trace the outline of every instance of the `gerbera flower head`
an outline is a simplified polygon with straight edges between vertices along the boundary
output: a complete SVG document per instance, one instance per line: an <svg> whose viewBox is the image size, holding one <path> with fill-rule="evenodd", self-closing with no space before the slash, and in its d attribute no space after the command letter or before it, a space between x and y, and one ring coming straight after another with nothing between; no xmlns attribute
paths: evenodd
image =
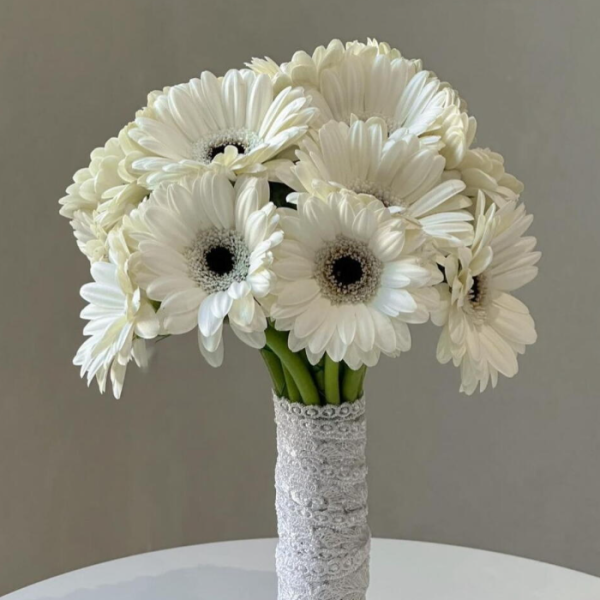
<svg viewBox="0 0 600 600"><path fill-rule="evenodd" d="M139 255L145 288L149 297L161 303L159 312L165 331L172 334L185 333L197 327L201 351L210 364L217 367L223 360L222 328L226 316L234 333L247 344L260 349L265 343L266 315L258 301L270 292L275 280L271 267L272 249L283 239L275 206L269 202L268 182L264 178L240 177L234 185L222 174L209 172L200 177L157 188L146 202L143 211L144 229L132 234L139 238Z"/></svg>
<svg viewBox="0 0 600 600"><path fill-rule="evenodd" d="M462 161L448 176L459 178L464 182L466 187L464 193L471 198L476 199L480 191L500 208L506 204L517 200L524 189L522 182L512 175L506 172L503 156L487 148L474 148L467 151Z"/></svg>
<svg viewBox="0 0 600 600"><path fill-rule="evenodd" d="M73 229L77 244L80 250L89 260L92 264L98 261L107 261L109 252L107 243L108 235L106 230L99 222L96 211L91 212L80 210L74 213L73 218L70 223Z"/></svg>
<svg viewBox="0 0 600 600"><path fill-rule="evenodd" d="M374 196L393 212L419 222L425 233L439 243L454 246L463 245L472 239L471 214L463 209L471 205L471 201L461 193L466 184L457 179L441 182L445 161L434 146L430 146L406 129L401 128L389 135L386 123L379 118L370 118L366 122L357 120L350 125L345 123L329 122L312 135L305 138L297 152L298 163L278 170L278 177L294 190L325 198L332 192L345 189ZM288 196L288 201L297 201L297 194Z"/></svg>
<svg viewBox="0 0 600 600"><path fill-rule="evenodd" d="M331 120L348 123L357 118L365 121L372 117L379 117L385 121L391 134L401 127L420 137L432 137L434 142L440 142L440 151L446 159L448 168L454 168L462 159L468 147L468 131L475 119L467 116L464 103L449 85L440 81L433 73L422 69L421 61L407 59L387 45L371 41L367 45L356 42L345 45L335 39L327 48L319 47L311 56L303 52L296 53L291 61L278 67L272 60L254 61L250 66L256 71L266 73L281 85L301 85L306 89L320 113L313 126L320 127Z"/></svg>
<svg viewBox="0 0 600 600"><path fill-rule="evenodd" d="M436 353L441 362L453 361L461 370L464 392L496 385L499 373L511 378L518 370L517 358L536 338L535 327L526 307L511 294L535 277L540 253L535 251L536 239L525 234L532 220L518 200L524 186L505 170L503 157L488 149L472 148L477 125L456 90L388 44L369 38L366 43L335 40L310 52L297 51L287 63L255 58L242 70L232 69L220 78L207 71L188 82L149 93L146 106L112 139L92 152L88 168L77 171L61 202L60 214L69 219L79 248L91 262L93 282L83 286L81 294L90 304L82 311L87 339L73 359L89 382L95 378L103 392L110 376L115 396L120 395L128 362L148 363L147 339L197 330L200 352L213 367L223 363L223 328L226 323L244 343L263 350L278 395L309 403L351 401L360 397L364 367L376 365L381 355L395 356L411 347L409 325L432 319L443 328ZM352 379L353 394L335 393L335 380ZM357 374L333 365L343 361Z"/></svg>
<svg viewBox="0 0 600 600"><path fill-rule="evenodd" d="M224 77L219 78L207 72L185 84L173 86L153 95L149 100L149 106L138 115L130 136L146 150L149 156L135 161L132 165L144 173L140 179L142 184L154 189L163 180L173 181L191 174L199 174L210 169L224 172L231 178L243 173L264 171L272 160L282 151L294 144L303 136L316 113L301 88L287 88L275 95L270 77L247 71L230 70Z"/></svg>
<svg viewBox="0 0 600 600"><path fill-rule="evenodd" d="M107 378L110 373L113 393L116 398L120 397L128 364L132 359L140 366L146 366L148 357L145 340L155 338L159 332L159 322L153 307L132 278L129 267L131 257L121 233L114 229L108 236L109 251L108 262L95 262L91 267L91 272L94 282L84 285L81 289L81 296L89 303L81 313L81 317L89 321L84 330L84 335L90 336L80 348L74 359L74 364L80 366L82 376L87 375L88 386L95 377L102 393L105 389Z"/></svg>
<svg viewBox="0 0 600 600"><path fill-rule="evenodd" d="M430 286L440 280L438 269L414 253L421 243L419 235L378 201L371 197L345 191L331 193L326 199L304 196L299 199L298 211L283 209L282 225L286 237L277 251L274 269L279 278L271 311L277 329L289 331L288 346L294 351L305 350L311 363L316 364L326 352L335 362L343 360L354 369L377 362L381 353L393 356L410 348L410 336L407 323L424 322L428 317L428 306L437 299L437 292Z"/></svg>
<svg viewBox="0 0 600 600"><path fill-rule="evenodd" d="M388 43L380 43L374 39L368 39L367 44L357 41L349 42L344 45L339 39L334 39L326 46L318 46L311 55L304 51L297 51L289 62L285 62L280 65L268 57L264 59L254 58L246 65L255 72L269 75L272 79L276 90L280 90L290 86L296 86L318 89L321 74L325 69L337 66L341 63L346 55L355 55L368 54L375 55L380 54L394 58L400 58L401 54L399 50L391 48ZM420 70L421 61L413 61L419 70Z"/></svg>
<svg viewBox="0 0 600 600"><path fill-rule="evenodd" d="M440 286L442 297L442 310L433 316L433 320L444 327L438 345L437 355L440 362L445 363L451 360L461 368L462 383L461 390L470 395L479 386L482 392L490 382L495 387L499 373L512 378L518 371L517 356L525 352L525 347L536 342L535 326L526 306L511 294L537 276L537 263L542 255L534 250L536 238L524 235L532 221L532 216L526 214L524 205L511 200L498 210L494 204L485 210L486 203L484 195L481 191L478 200L474 242L470 248L459 248L456 253L447 257L443 264L446 282Z"/></svg>
<svg viewBox="0 0 600 600"><path fill-rule="evenodd" d="M129 124L121 130L118 136L110 139L103 147L95 149L91 154L91 161L89 166L76 172L73 178L73 182L67 189L67 194L59 201L61 205L60 214L72 220L72 225L79 248L92 261L105 260L108 255L107 234L112 228L120 223L123 217L139 204L149 192L138 181L131 163L145 155L144 151L127 135L133 124Z"/></svg>

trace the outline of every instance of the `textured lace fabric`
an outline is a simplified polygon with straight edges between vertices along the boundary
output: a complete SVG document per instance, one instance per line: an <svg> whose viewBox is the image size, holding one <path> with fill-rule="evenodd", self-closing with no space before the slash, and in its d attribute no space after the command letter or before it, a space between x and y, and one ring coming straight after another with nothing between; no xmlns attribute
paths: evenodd
<svg viewBox="0 0 600 600"><path fill-rule="evenodd" d="M278 455L275 475L279 541L276 555L279 593L278 600L364 600L369 582L370 531L367 524L366 435L365 400L334 406L307 406L274 397Z"/></svg>

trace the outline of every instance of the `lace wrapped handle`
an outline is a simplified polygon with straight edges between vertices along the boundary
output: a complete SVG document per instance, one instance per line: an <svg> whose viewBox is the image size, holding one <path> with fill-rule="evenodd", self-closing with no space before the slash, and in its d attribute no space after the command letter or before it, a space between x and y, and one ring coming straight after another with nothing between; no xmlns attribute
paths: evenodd
<svg viewBox="0 0 600 600"><path fill-rule="evenodd" d="M279 540L276 557L279 586L279 600L364 600L369 581L370 530L367 524L366 439L365 398L350 404L319 406L308 406L275 397L275 418L277 425L277 442L278 454L275 477Z"/></svg>

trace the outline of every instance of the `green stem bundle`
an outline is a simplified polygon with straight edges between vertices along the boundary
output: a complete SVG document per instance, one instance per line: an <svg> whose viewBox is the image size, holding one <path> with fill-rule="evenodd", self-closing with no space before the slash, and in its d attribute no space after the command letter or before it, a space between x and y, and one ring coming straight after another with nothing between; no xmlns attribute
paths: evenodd
<svg viewBox="0 0 600 600"><path fill-rule="evenodd" d="M340 363L335 362L326 354L325 359L324 379L325 377L325 394L327 403L332 404L340 404L340 379L339 375L340 369Z"/></svg>
<svg viewBox="0 0 600 600"><path fill-rule="evenodd" d="M311 365L304 351L296 353L291 351L288 346L288 333L277 330L270 324L266 331L266 346L261 352L271 377L275 393L279 396L288 398L292 402L300 402L313 405L333 404L338 405L342 402L354 402L362 396L366 369L366 365L355 371L342 362L335 362L327 355L316 365Z"/></svg>
<svg viewBox="0 0 600 600"><path fill-rule="evenodd" d="M261 350L261 354L267 367L272 380L274 392L279 396L285 395L286 390L286 381L281 363L276 355L266 347Z"/></svg>
<svg viewBox="0 0 600 600"><path fill-rule="evenodd" d="M291 402L302 402L302 398L298 387L296 383L289 370L283 365L283 371L286 385L286 389L287 393L286 395Z"/></svg>
<svg viewBox="0 0 600 600"><path fill-rule="evenodd" d="M353 370L346 366L342 382L342 387L341 394L344 402L351 402L359 398L362 394L364 379L366 375L366 366L363 366L357 370Z"/></svg>

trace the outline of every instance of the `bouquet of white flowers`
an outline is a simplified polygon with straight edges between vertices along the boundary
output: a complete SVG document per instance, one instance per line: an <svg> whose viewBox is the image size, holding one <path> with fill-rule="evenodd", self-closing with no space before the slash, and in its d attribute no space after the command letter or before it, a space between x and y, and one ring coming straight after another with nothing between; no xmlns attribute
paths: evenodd
<svg viewBox="0 0 600 600"><path fill-rule="evenodd" d="M281 66L269 59L255 59L244 69L230 71L220 78L207 71L191 81L149 94L147 106L115 137L91 153L91 165L77 172L61 203L61 214L71 219L78 246L91 262L92 282L82 286L86 340L73 360L90 382L95 378L103 392L110 373L114 396L120 397L128 362L147 365L150 340L197 330L200 351L210 365L219 366L223 359L223 327L226 323L241 341L260 350L273 380L278 428L277 504L280 529L278 560L281 598L362 599L368 584L363 383L367 367L375 366L382 353L393 358L411 348L410 326L431 320L442 328L436 357L461 368L462 390L469 394L497 383L499 373L511 378L518 372L517 356L537 338L528 308L511 294L537 276L535 238L524 235L532 221L519 198L523 185L505 171L503 157L488 149L472 148L476 125L459 94L416 61L404 58L399 51L373 40L344 44L336 40L310 54L299 52Z"/></svg>

